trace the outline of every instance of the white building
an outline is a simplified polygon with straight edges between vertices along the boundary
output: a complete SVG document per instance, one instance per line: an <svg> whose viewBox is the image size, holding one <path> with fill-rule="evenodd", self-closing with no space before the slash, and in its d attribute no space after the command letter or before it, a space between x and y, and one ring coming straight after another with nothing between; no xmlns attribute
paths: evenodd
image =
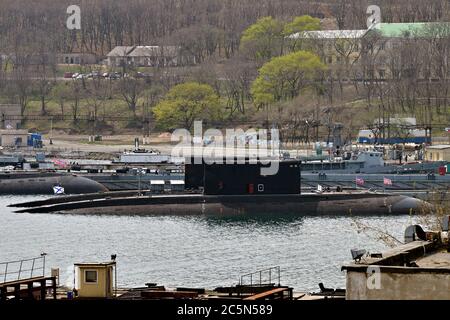
<svg viewBox="0 0 450 320"><path fill-rule="evenodd" d="M107 63L109 66L118 67L125 65L140 67L176 66L184 64L183 54L182 56L180 47L174 46L116 46L107 56Z"/></svg>

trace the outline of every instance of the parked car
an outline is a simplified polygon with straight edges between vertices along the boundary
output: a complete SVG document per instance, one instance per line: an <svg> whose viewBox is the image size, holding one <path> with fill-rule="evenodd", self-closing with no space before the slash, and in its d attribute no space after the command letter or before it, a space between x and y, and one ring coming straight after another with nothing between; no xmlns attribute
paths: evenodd
<svg viewBox="0 0 450 320"><path fill-rule="evenodd" d="M121 75L117 72L113 72L115 73L111 73L109 76L110 79L117 79L121 78Z"/></svg>
<svg viewBox="0 0 450 320"><path fill-rule="evenodd" d="M77 73L74 73L72 76L73 79L75 79L81 74Z"/></svg>
<svg viewBox="0 0 450 320"><path fill-rule="evenodd" d="M64 78L72 78L73 77L73 73L71 72L65 72L64 74Z"/></svg>

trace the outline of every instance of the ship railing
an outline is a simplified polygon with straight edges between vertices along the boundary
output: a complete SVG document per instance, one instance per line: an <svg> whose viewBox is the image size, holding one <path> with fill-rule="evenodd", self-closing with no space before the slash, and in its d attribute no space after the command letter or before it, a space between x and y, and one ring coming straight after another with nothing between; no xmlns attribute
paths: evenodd
<svg viewBox="0 0 450 320"><path fill-rule="evenodd" d="M1 262L0 265L0 284L2 284L13 281L17 281L21 280L28 279L35 277L45 276L45 260L46 254L42 253L39 257L25 259L13 261Z"/></svg>
<svg viewBox="0 0 450 320"><path fill-rule="evenodd" d="M280 266L271 267L266 269L258 270L258 271L242 275L240 278L239 285L242 286L255 286L272 285L273 281L277 280L279 286L281 285L280 282L281 275L280 270L281 272Z"/></svg>

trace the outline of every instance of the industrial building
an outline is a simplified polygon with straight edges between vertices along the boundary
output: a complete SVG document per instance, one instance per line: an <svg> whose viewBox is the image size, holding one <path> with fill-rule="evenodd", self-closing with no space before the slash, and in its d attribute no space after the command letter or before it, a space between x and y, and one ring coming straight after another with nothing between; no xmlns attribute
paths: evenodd
<svg viewBox="0 0 450 320"><path fill-rule="evenodd" d="M430 146L426 148L426 160L433 161L450 161L450 145L436 145L434 146Z"/></svg>
<svg viewBox="0 0 450 320"><path fill-rule="evenodd" d="M342 270L346 270L346 300L450 300L450 249L448 238L449 220L447 215L442 221L442 231L425 232L419 225L412 225L405 229L405 244L382 253L368 253L364 250L352 250L354 263L343 266Z"/></svg>
<svg viewBox="0 0 450 320"><path fill-rule="evenodd" d="M0 145L3 147L26 147L28 144L28 130L0 130Z"/></svg>

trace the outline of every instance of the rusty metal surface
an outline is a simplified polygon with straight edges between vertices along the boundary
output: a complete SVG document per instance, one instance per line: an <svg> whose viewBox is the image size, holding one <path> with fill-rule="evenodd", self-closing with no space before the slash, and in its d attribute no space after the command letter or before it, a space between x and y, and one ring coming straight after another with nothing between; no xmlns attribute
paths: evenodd
<svg viewBox="0 0 450 320"><path fill-rule="evenodd" d="M142 298L153 299L170 298L177 299L183 299L190 298L190 299L198 297L199 294L197 292L183 291L163 291L147 290L141 292L141 296Z"/></svg>
<svg viewBox="0 0 450 320"><path fill-rule="evenodd" d="M282 288L277 288L256 294L249 297L244 298L243 300L253 300L251 301L258 300L271 299L275 298L288 299L292 299L292 288L288 288L284 287ZM284 298L284 292L288 292L288 296Z"/></svg>

